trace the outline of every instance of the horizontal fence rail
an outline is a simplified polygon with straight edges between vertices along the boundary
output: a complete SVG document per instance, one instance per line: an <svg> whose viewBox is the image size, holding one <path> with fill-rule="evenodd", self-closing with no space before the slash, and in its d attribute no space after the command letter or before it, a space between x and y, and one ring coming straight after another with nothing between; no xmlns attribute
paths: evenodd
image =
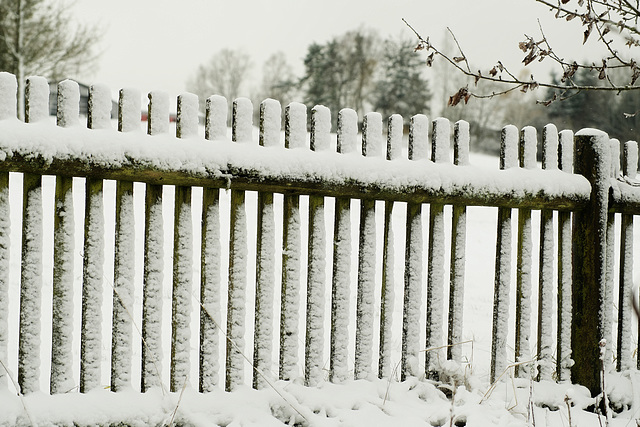
<svg viewBox="0 0 640 427"><path fill-rule="evenodd" d="M542 135L542 170L536 165L538 137L533 127L502 129L500 170L485 171L469 165L469 124L417 115L411 118L406 158L402 158L403 118L394 114L386 123L377 112L364 115L360 137L357 112L346 108L338 112L337 135L331 135L331 113L326 107L292 103L283 109L276 100L264 100L255 139L252 103L243 97L232 102L231 139L227 135L227 100L216 95L207 99L203 130L199 125L198 100L192 93L178 96L176 137L169 135L169 100L164 92L149 93L147 133L141 132L139 92L120 90L117 131L112 128L110 90L100 86L90 87L87 129L79 124L77 83L65 81L58 86L57 127L48 121L48 83L37 76L27 80L26 124L16 118L16 78L3 72L0 76L0 337L0 360L6 361L9 347L18 349L17 389L24 394L40 391L42 299L42 175L55 175L54 259L50 394L66 392L77 386L82 393L101 387L102 351L110 341L110 389L115 392L133 387L131 364L141 365L140 391L162 388L176 393L191 382L203 393L222 387L230 392L247 383L262 389L274 381L302 378L307 385L396 375L391 359L392 335L401 336L400 379L415 376L439 380L445 360L461 361L467 206L498 206L490 377L493 383L513 365L516 377L580 381L596 393L600 385L591 366L600 339L607 338L611 347L613 264L613 227L617 213L622 214L617 352L618 369L630 369L631 308L627 297L632 289L633 217L640 210L640 191L636 177L638 150L636 142L622 143L622 165L613 153L620 143L599 132L572 133L547 125ZM22 259L20 283L19 343L10 343L4 325L8 323L9 172L23 173ZM135 299L135 259L134 182L144 183L144 255L142 300ZM115 205L114 272L112 285L104 281L105 234L104 180L116 180ZM539 233L538 324L532 328L532 234ZM406 247L394 248L393 211L399 202L406 202ZM85 177L85 218L73 218L73 177ZM165 242L163 188L174 187L172 242ZM112 286L111 337L102 337L102 297L106 287ZM201 240L193 239L193 188L202 186ZM74 266L74 223L84 220L83 266ZM72 314L81 318L79 366L73 366ZM257 191L256 234L249 236L247 191ZM170 293L171 340L163 340L162 309ZM509 307L515 300L515 351L508 355ZM221 190L230 190L227 231L221 222ZM73 299L73 274L82 269L81 299ZM451 236L449 280L445 280L445 236ZM132 361L134 336L142 336L141 361ZM394 324L391 312L395 299L402 299L402 318ZM248 295L248 266L255 266L255 295ZM189 380L193 348L197 352L198 380ZM352 231L353 200L359 200L359 228ZM171 247L172 270L167 272L162 261L166 247ZM541 228L532 229L531 210L541 210ZM199 317L198 342L192 342L191 317ZM223 263L222 234L229 234L228 259ZM170 359L167 385L160 362L166 353ZM276 247L281 247L281 277L276 278ZM8 371L0 371L0 389L9 388ZM404 265L393 265L394 251L404 252ZM276 215L274 195L282 195L282 214ZM557 325L552 324L553 295L557 294ZM403 283L394 283L394 270L404 270ZM376 227L376 211L383 208L383 225ZM255 260L249 259L249 242L256 242ZM163 276L172 276L171 289L163 289ZM451 231L445 233L445 215L451 215ZM200 277L193 281L193 265L200 264ZM537 348L532 348L531 329L537 331ZM247 325L246 313L254 311L254 325ZM376 280L376 264L381 261L381 284ZM423 221L428 228L428 241L423 244ZM355 350L349 348L350 333L355 333ZM308 196L308 208L301 209L301 196ZM357 248L357 265L352 265L352 247ZM350 313L355 313L355 329L349 327ZM245 378L246 364L251 363L251 378ZM332 212L324 203L333 197Z"/></svg>

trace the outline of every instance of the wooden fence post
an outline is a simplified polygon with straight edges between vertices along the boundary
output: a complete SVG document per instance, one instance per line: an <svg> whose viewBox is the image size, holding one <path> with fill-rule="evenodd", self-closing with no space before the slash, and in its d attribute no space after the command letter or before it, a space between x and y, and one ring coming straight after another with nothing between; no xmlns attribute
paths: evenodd
<svg viewBox="0 0 640 427"><path fill-rule="evenodd" d="M610 147L609 138L606 133L590 129L585 129L575 134L574 169L575 173L584 175L591 184L591 196L588 208L574 212L573 227L573 238L572 333L572 357L575 362L572 368L572 381L588 388L594 396L601 392L600 374L602 369L599 341L604 338L605 329L603 322L606 308L606 243L610 169Z"/></svg>

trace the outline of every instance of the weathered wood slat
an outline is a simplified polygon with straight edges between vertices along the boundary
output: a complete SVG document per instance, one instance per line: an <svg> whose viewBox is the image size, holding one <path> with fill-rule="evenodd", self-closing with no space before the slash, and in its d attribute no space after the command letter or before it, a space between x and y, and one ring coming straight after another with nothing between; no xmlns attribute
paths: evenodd
<svg viewBox="0 0 640 427"><path fill-rule="evenodd" d="M405 380L409 376L420 376L422 372L419 366L420 336L419 328L420 311L422 304L423 272L423 263L422 208L421 203L407 203L406 222L406 236L404 278L403 321L402 338L401 371L401 379ZM416 115L411 118L408 150L409 160L417 160L426 158L428 151L428 118L423 115Z"/></svg>
<svg viewBox="0 0 640 427"><path fill-rule="evenodd" d="M225 390L231 391L244 384L244 350L247 274L247 239L247 220L245 200L245 192L241 190L232 190L230 208L229 270L227 308L226 367ZM240 98L235 100L233 104L232 137L236 143L245 143L251 141L252 124L252 102L245 98Z"/></svg>
<svg viewBox="0 0 640 427"><path fill-rule="evenodd" d="M20 311L18 349L18 384L23 395L40 390L40 335L42 280L42 212L41 175L25 174L23 178L23 206L22 249L20 293Z"/></svg>
<svg viewBox="0 0 640 427"><path fill-rule="evenodd" d="M351 240L351 199L344 197L336 197L335 204L333 245L333 262L332 285L331 312L330 359L330 365L329 380L335 383L339 383L348 379L348 351L349 335L348 331L349 321L350 270ZM339 112L338 119L338 132L337 149L341 154L353 153L356 149L357 127L357 116L355 111L348 109L344 109Z"/></svg>
<svg viewBox="0 0 640 427"><path fill-rule="evenodd" d="M493 308L492 341L490 375L490 382L493 382L502 375L507 365L506 351L508 327L509 297L511 282L511 241L512 213L510 208L498 208L496 253L495 260L495 278ZM510 125L502 128L501 139L500 169L515 168L518 164L518 129L514 126Z"/></svg>
<svg viewBox="0 0 640 427"><path fill-rule="evenodd" d="M220 262L221 256L220 227L220 190L216 188L203 187L201 259L200 307L199 378L199 392L208 392L214 390L219 384L218 372L220 364L220 355L219 332L222 326L220 312L221 306L222 272ZM222 96L212 96L206 100L205 125L205 140L215 139L218 133L222 133L226 138L227 100Z"/></svg>
<svg viewBox="0 0 640 427"><path fill-rule="evenodd" d="M613 325L615 321L613 316L615 276L615 245L616 213L610 210L607 215L606 244L606 281L604 284L604 302L602 323L603 331L603 338L606 339L605 363L607 371L614 368L613 349L614 340L613 333ZM613 182L620 174L620 142L616 139L610 139L610 177Z"/></svg>
<svg viewBox="0 0 640 427"><path fill-rule="evenodd" d="M163 187L161 185L147 184L145 194L144 257L143 286L142 321L142 344L141 391L146 391L153 387L162 387L162 370L161 366L162 356L161 334L162 312L164 256L164 232L162 206ZM168 132L169 110L169 100L167 94L160 92L152 92L147 95L149 99L148 110L148 126L147 131L149 135L161 135Z"/></svg>
<svg viewBox="0 0 640 427"><path fill-rule="evenodd" d="M274 300L275 278L275 223L273 203L273 193L259 192L257 200L257 230L255 315L253 365L253 387L257 389L266 387L272 367ZM272 100L264 100L260 106L260 137L259 142L261 146L272 147L280 145L281 117L281 107L278 101Z"/></svg>
<svg viewBox="0 0 640 427"><path fill-rule="evenodd" d="M467 207L460 205L453 205L452 210L451 260L450 277L449 310L448 323L448 345L447 358L460 363L462 359L462 343L465 271L466 235L466 225ZM463 166L469 164L469 123L461 120L454 124L454 165Z"/></svg>
<svg viewBox="0 0 640 427"><path fill-rule="evenodd" d="M617 359L617 367L618 371L624 371L632 368L632 322L633 316L631 306L633 279L633 258L634 250L633 246L634 220L633 215L623 214L621 218L620 259L618 315ZM635 179L637 174L638 154L638 144L634 141L624 142L622 154L622 174L629 179Z"/></svg>
<svg viewBox="0 0 640 427"><path fill-rule="evenodd" d="M376 243L375 200L360 200L360 207L359 244L356 316L356 332L354 374L355 379L365 379L371 376L373 344L374 306L374 298L376 263ZM364 116L362 139L362 154L367 157L380 157L382 153L382 116L378 113L369 113Z"/></svg>
<svg viewBox="0 0 640 427"><path fill-rule="evenodd" d="M309 196L308 262L307 275L306 330L305 343L305 383L309 386L317 385L324 377L323 368L324 329L326 290L325 282L326 276L325 270L326 260L326 236L324 196ZM311 116L310 149L314 151L325 152L329 150L331 125L330 110L325 106L316 106L312 109Z"/></svg>
<svg viewBox="0 0 640 427"><path fill-rule="evenodd" d="M438 380L440 365L446 360L443 336L444 318L444 266L445 258L444 217L444 205L436 203L430 205L429 220L428 255L427 289L426 337L425 368L428 378ZM450 163L451 126L448 119L438 118L433 121L431 159L435 164Z"/></svg>
<svg viewBox="0 0 640 427"><path fill-rule="evenodd" d="M531 209L523 208L518 210L516 293L515 348L515 362L525 362L532 359L530 344L531 322L532 265L533 255ZM536 152L537 138L536 129L532 127L526 127L521 130L519 150L520 168L531 169L536 168ZM516 376L523 378L528 378L531 370L531 363L517 364L515 370Z"/></svg>
<svg viewBox="0 0 640 427"><path fill-rule="evenodd" d="M73 316L74 312L73 301L74 267L74 235L73 194L72 190L73 178L57 177L56 184L54 228L54 256L53 279L52 314L52 342L50 388L51 394L68 392L74 388L72 348L73 340Z"/></svg>
<svg viewBox="0 0 640 427"><path fill-rule="evenodd" d="M52 335L50 389L51 394L68 392L75 387L72 362L73 324L73 303L74 211L73 206L72 177L56 177L54 225L54 254L52 304ZM78 124L78 105L79 95L77 82L63 81L58 84L58 126L70 127ZM29 110L27 114L29 120L43 120L48 112L44 108L48 103L48 98L49 88L46 82L30 79L28 83L29 88L28 99ZM35 87L38 82L40 87Z"/></svg>
<svg viewBox="0 0 640 427"><path fill-rule="evenodd" d="M9 281L9 252L10 242L9 238L10 234L9 197L9 173L0 174L0 360L8 361L9 343L8 337ZM0 391L7 391L9 381L7 371L3 369L0 373Z"/></svg>
<svg viewBox="0 0 640 427"><path fill-rule="evenodd" d="M554 235L553 210L542 210L540 224L539 274L538 309L537 344L538 380L552 380L553 373L556 371L553 359L553 327L552 322L553 284ZM548 124L543 129L542 154L542 167L546 170L554 170L558 168L558 134L557 129L554 125Z"/></svg>
<svg viewBox="0 0 640 427"><path fill-rule="evenodd" d="M135 230L133 206L133 183L128 181L117 181L116 186L116 217L114 265L113 300L111 362L111 390L115 392L131 387L131 376L133 333L134 254L135 242ZM137 91L121 89L119 97L119 110L118 129L122 132L135 132L140 130L140 95Z"/></svg>
<svg viewBox="0 0 640 427"><path fill-rule="evenodd" d="M190 368L190 340L191 334L190 327L192 304L192 297L191 292L193 285L193 232L191 202L192 187L176 186L175 191L173 262L172 317L171 361L170 370L170 391L177 391L183 389L188 383ZM177 103L177 113L176 134L178 138L186 139L196 136L198 131L198 98L195 94L186 93L178 96Z"/></svg>
<svg viewBox="0 0 640 427"><path fill-rule="evenodd" d="M284 195L283 206L283 233L282 278L280 329L279 379L289 380L298 376L298 339L299 333L301 260L300 199L298 195ZM291 103L285 109L285 148L293 150L307 150L306 141L306 107L298 103Z"/></svg>
<svg viewBox="0 0 640 427"><path fill-rule="evenodd" d="M571 356L571 303L572 270L571 272L572 258L571 212L558 211L558 284L557 307L558 311L557 342L556 358L557 362L557 377L559 381L570 381L572 360ZM559 133L559 169L569 173L573 172L573 131L564 130Z"/></svg>
<svg viewBox="0 0 640 427"><path fill-rule="evenodd" d="M380 327L378 378L387 378L392 375L391 356L392 344L393 308L395 296L394 287L394 239L392 221L393 216L394 202L388 200L385 205L383 232L383 258L381 292ZM388 120L386 159L391 161L399 158L401 154L401 147L404 125L402 116L394 113Z"/></svg>
<svg viewBox="0 0 640 427"><path fill-rule="evenodd" d="M84 226L82 308L80 355L80 392L87 392L100 386L102 336L101 329L102 318L101 309L103 298L104 228L103 193L103 179L87 178L85 182L85 205ZM110 126L110 115L106 117L105 98L111 110L111 102L110 91L103 87L92 86L89 91L89 98L87 126L91 129L102 129Z"/></svg>

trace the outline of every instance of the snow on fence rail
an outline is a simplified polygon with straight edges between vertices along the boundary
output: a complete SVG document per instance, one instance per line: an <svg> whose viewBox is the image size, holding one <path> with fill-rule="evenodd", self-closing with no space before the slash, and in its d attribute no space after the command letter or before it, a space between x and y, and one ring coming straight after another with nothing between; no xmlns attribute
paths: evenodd
<svg viewBox="0 0 640 427"><path fill-rule="evenodd" d="M638 152L635 141L623 144L622 171L613 152L620 143L597 131L559 132L549 124L542 135L543 170L536 169L536 129L507 126L502 130L500 170L482 172L468 164L469 124L459 121L452 129L447 119L435 119L429 148L428 119L422 114L411 118L407 160L401 158L402 118L395 114L388 120L385 149L382 117L376 113L365 114L360 145L356 112L347 108L338 113L337 152L330 152L330 111L322 106L313 107L308 121L306 106L294 103L284 109L284 145L281 140L281 105L270 99L260 105L259 144L252 137L253 106L247 98L233 101L232 140L226 139L227 101L217 95L206 100L205 139L198 136L198 99L189 93L178 97L176 139L168 134L169 101L163 92L149 93L148 136L140 133L140 93L120 90L118 132L110 129L110 91L94 85L89 92L88 130L78 124L78 86L69 80L59 84L57 126L47 123L48 84L37 76L27 81L26 124L16 120L16 77L0 74L0 358L6 366L8 350L17 347L7 336L9 171L24 173L17 384L23 395L40 390L42 254L42 175L56 175L51 373L50 393L72 390L78 369L81 393L100 387L103 340L111 340L111 391L131 388L134 289L133 181L145 183L144 254L142 321L141 391L163 386L159 363L163 354L161 319L164 236L162 200L163 186L175 186L171 327L169 389L178 392L187 381L192 348L198 347L198 387L201 393L222 387L229 391L250 382L243 373L252 352L253 386L260 389L271 381L276 290L274 193L284 193L278 374L279 379L294 380L301 368L308 386L324 381L324 342L329 339L329 381L393 376L390 356L392 330L402 337L400 378L425 375L437 380L444 359L460 360L465 260L466 206L498 206L491 378L498 379L507 366L508 305L511 288L511 209L518 208L515 361L530 359L532 234L531 210L541 210L537 364L518 364L517 375L530 377L537 365L539 379L577 380L597 392L597 341L611 334L613 222L615 212L623 212L617 369L630 368L631 309L630 304L633 215L640 213L640 190L634 186ZM117 180L112 337L101 337L101 299L105 285L102 268L105 251L103 180ZM246 348L246 330L248 250L246 191L258 191L254 350ZM73 177L86 177L81 307L73 306ZM391 217L395 202L407 202L404 283L393 283L393 235ZM384 201L381 313L374 315L376 246L375 201ZM229 271L221 271L219 193L230 189ZM445 313L444 205L453 205L449 313ZM203 186L201 260L194 260L191 188ZM360 199L357 284L351 284L351 199ZM301 195L308 195L308 266L301 266ZM72 365L71 315L81 310L80 367ZM393 324L390 308L398 288L404 288L402 324ZM422 205L430 204L428 254L422 254ZM221 275L228 275L226 326L221 316ZM349 349L349 311L356 311L355 353ZM325 224L325 197L335 197L334 224ZM553 287L558 286L558 325L550 324ZM199 343L191 343L189 323L199 313ZM333 227L333 259L325 259L327 227ZM193 263L201 263L200 282L191 280ZM553 284L554 251L558 251L558 282ZM0 370L0 388L8 388L7 370ZM300 301L302 278L305 274L307 302ZM357 291L357 307L348 306L352 287ZM418 354L426 348L425 366L418 365ZM304 360L299 360L298 343L305 343ZM325 263L332 263L332 278L325 277ZM426 343L419 342L420 328L426 328ZM226 348L218 348L219 334L225 335ZM558 211L558 231L554 231L553 210ZM379 349L374 349L374 331L379 331ZM302 315L306 315L304 332L297 328ZM426 311L426 326L419 323L422 310ZM331 328L325 332L325 317L329 316ZM224 379L216 374L224 364ZM550 342L555 327L558 341Z"/></svg>

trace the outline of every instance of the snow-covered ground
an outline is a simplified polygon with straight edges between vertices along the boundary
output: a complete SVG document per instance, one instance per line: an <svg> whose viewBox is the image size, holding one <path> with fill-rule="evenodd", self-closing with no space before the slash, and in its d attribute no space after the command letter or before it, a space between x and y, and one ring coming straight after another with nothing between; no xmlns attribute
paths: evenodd
<svg viewBox="0 0 640 427"><path fill-rule="evenodd" d="M19 398L12 386L0 395L0 424L47 425L44 419L60 425L76 421L79 425L106 424L123 419L133 423L134 413L139 425L153 425L175 421L196 425L280 425L285 422L313 425L449 425L452 419L460 425L568 425L581 426L599 425L597 415L581 410L593 403L585 389L576 386L509 378L511 371L505 372L504 381L493 387L488 380L491 340L497 208L470 207L468 211L466 273L462 365L448 364L452 385L437 385L420 378L399 382L398 368L390 380L362 380L336 385L326 382L315 388L304 387L299 379L288 383L272 381L270 386L260 391L249 389L252 367L245 363L246 386L232 393L217 391L204 395L196 393L198 373L198 315L191 315L191 340L190 377L182 391L173 394L158 389L144 395L137 392L140 376L143 227L136 227L135 259L134 332L132 378L133 390L116 393L108 392L109 378L113 267L113 254L107 250L104 267L102 379L105 389L82 395L75 393L51 396L41 392ZM50 364L53 231L53 177L44 179L44 275L40 382L42 391L47 391ZM169 360L171 325L171 287L174 190L165 186L164 193L164 264L165 268L162 316L164 357L159 367L165 387L169 384ZM20 227L22 211L21 174L11 174L11 274L9 320L9 343L17 343L20 270ZM397 368L400 361L405 224L405 204L397 203L393 219L396 264L392 363ZM82 244L84 208L84 179L74 179L74 192L76 227L74 296L75 300L73 366L78 384L79 369ZM640 414L640 378L634 373L609 376L612 400L628 406L611 425L627 425ZM255 280L256 193L247 193L249 250L248 262L246 357L251 360L253 348L253 316ZM107 248L113 247L115 198L115 182L105 182L105 230ZM228 267L229 192L221 190L222 272ZM192 210L194 229L194 260L200 257L201 190L194 189ZM352 284L356 276L359 210L359 202L353 201L351 206L352 224ZM352 286L350 293L348 367L353 370L356 289ZM134 184L135 220L138 225L144 224L144 184ZM484 168L498 169L498 159L472 153L471 164ZM330 287L327 283L324 360L328 369ZM282 239L282 196L275 195L276 242ZM383 204L376 206L378 259L382 257ZM537 262L533 260L532 326L537 325ZM11 344L8 360L3 362L14 380L17 366L17 344ZM333 230L333 199L326 199L327 242L331 242ZM299 338L297 374L302 375L305 336L302 332ZM302 239L306 241L306 215L308 198L301 197ZM275 247L275 277L280 278L282 264L282 248ZM509 343L513 343L514 293L512 286ZM274 320L275 341L272 360L277 361L278 314ZM423 207L423 241L426 246L428 209ZM226 319L226 290L223 285L221 319ZM421 326L425 323L426 304L424 290L421 305ZM199 283L200 264L193 265L193 284ZM375 294L376 323L379 319L379 285ZM302 244L301 264L306 267L306 244ZM224 378L224 355L220 354L220 378ZM539 213L533 212L533 230L539 226ZM450 228L451 210L446 208L446 231ZM304 311L301 307L299 331L304 331ZM381 279L381 262L377 262L377 284ZM280 298L276 297L274 303L276 313L280 313ZM377 352L377 325L374 332L374 356ZM331 278L331 263L327 263L326 277ZM331 259L332 244L327 246L327 260ZM533 231L533 244L537 247L538 233ZM306 299L303 276L301 302ZM425 328L421 327L421 343L425 342ZM191 307L199 307L195 295ZM531 342L532 357L537 343ZM220 336L220 348L224 348L224 338ZM449 243L444 249L448 259ZM278 373L275 363L270 371ZM419 364L424 365L424 352ZM568 410L567 402L575 406Z"/></svg>

